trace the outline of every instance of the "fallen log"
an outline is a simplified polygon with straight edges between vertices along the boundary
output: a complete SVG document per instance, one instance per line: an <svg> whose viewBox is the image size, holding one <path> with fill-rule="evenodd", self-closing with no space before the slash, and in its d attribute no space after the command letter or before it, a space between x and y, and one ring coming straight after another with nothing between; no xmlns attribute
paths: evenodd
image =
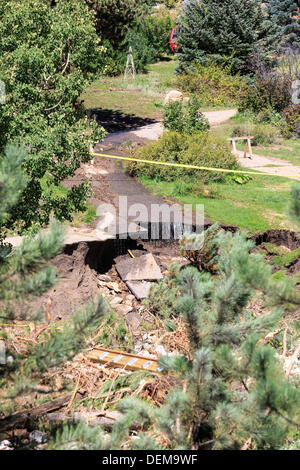
<svg viewBox="0 0 300 470"><path fill-rule="evenodd" d="M25 427L30 424L33 420L41 417L52 411L57 410L68 404L72 397L72 394L69 394L45 403L36 407L12 414L4 418L0 419L0 432L6 432L18 427Z"/></svg>

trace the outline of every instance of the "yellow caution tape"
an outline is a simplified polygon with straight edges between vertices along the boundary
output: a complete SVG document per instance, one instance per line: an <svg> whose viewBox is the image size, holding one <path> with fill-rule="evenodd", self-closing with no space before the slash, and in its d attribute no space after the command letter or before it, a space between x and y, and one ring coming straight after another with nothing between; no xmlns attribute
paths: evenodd
<svg viewBox="0 0 300 470"><path fill-rule="evenodd" d="M128 252L132 258L136 258L135 257L131 251L131 250L128 249Z"/></svg>
<svg viewBox="0 0 300 470"><path fill-rule="evenodd" d="M163 162L150 160L140 159L134 159L129 157L112 155L103 154L94 152L91 152L92 155L121 160L140 163L159 165L175 167L191 169L210 171L217 172L229 173L238 174L242 174L262 176L274 176L288 178L296 178L295 175L279 175L260 172L256 172L241 170L234 170L219 168L215 168L199 166L185 164L181 164L170 162Z"/></svg>

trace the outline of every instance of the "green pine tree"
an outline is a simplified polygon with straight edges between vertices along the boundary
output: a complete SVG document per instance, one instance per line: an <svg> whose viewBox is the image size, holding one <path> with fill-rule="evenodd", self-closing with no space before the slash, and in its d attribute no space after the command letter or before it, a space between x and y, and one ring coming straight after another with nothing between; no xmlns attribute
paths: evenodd
<svg viewBox="0 0 300 470"><path fill-rule="evenodd" d="M180 22L180 33L179 38L180 50L178 55L180 63L179 68L180 72L197 62L204 63L211 60L221 63L231 63L234 70L244 70L247 60L255 47L262 43L266 33L263 26L264 16L260 0L226 0L222 1L214 0L188 0L184 2Z"/></svg>
<svg viewBox="0 0 300 470"><path fill-rule="evenodd" d="M74 356L85 346L87 336L99 326L99 320L106 311L101 297L95 306L92 302L75 314L69 322L64 324L62 331L51 327L42 334L39 343L31 342L25 353L18 353L2 328L2 324L9 325L18 317L23 314L24 304L35 296L39 296L53 286L57 279L57 273L53 265L48 262L63 250L64 242L64 231L54 220L49 231L40 232L34 237L24 237L20 246L14 249L2 237L0 248L0 315L1 337L5 342L5 357L12 360L0 364L0 383L1 397L0 408L3 413L3 404L7 410L15 411L15 399L21 394L31 392L39 382L43 374ZM0 155L0 229L4 226L14 206L28 183L28 177L24 173L23 166L26 162L28 155L24 149L13 145L8 145L3 155ZM25 318L34 322L39 323L38 312L29 311Z"/></svg>
<svg viewBox="0 0 300 470"><path fill-rule="evenodd" d="M266 5L268 15L268 19L273 33L272 36L272 40L282 46L292 45L300 48L300 23L298 2L294 0L267 0Z"/></svg>
<svg viewBox="0 0 300 470"><path fill-rule="evenodd" d="M158 449L161 445L152 438L153 430L158 434L163 433L170 449L240 449L248 445L254 449L274 449L282 447L289 433L299 430L299 406L300 400L299 383L287 380L274 350L271 346L263 344L262 340L280 321L284 315L284 299L300 304L293 281L287 280L280 282L273 280L270 266L266 265L261 254L249 253L255 245L239 232L233 235L214 226L206 232L207 240L199 251L206 260L197 266L175 265L169 274L150 294L150 304L154 312L170 313L183 316L187 323L190 340L190 356L177 355L161 357L160 364L165 372L171 372L177 376L177 385L169 394L164 406L156 408L141 400L128 398L120 402L119 409L126 415L115 430L126 440L133 422L140 422L142 433L133 442L133 447L141 449ZM269 313L257 315L247 308L250 300L260 292L269 308ZM183 240L183 252L188 256L192 244L202 241L199 236L186 235ZM192 253L193 264L197 264Z"/></svg>

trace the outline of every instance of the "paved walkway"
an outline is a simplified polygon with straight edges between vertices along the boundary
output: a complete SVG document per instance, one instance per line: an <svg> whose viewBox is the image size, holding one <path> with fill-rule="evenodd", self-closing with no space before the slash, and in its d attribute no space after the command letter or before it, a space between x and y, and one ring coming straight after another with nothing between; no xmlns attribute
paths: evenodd
<svg viewBox="0 0 300 470"><path fill-rule="evenodd" d="M120 145L127 141L135 141L136 139L140 139L157 140L164 130L162 122L156 122L158 123L151 124L137 128L133 130L129 131L121 131L110 134L104 139L104 143L110 142L111 144ZM222 110L202 113L207 117L211 127L215 127L227 121L237 113L237 109L231 109L229 110Z"/></svg>
<svg viewBox="0 0 300 470"><path fill-rule="evenodd" d="M242 167L251 169L267 173L271 175L279 175L294 179L300 179L300 166L296 166L287 161L272 157L253 154L253 159L243 158L243 151L237 151L237 157L239 162ZM157 140L163 132L163 124L159 122L140 127L130 131L121 131L110 134L105 138L103 143L106 147L109 143L113 146L117 146L129 141L134 142L141 142L146 139L151 140ZM227 121L237 113L237 109L231 109L229 110L222 110L203 113L209 121L211 127L215 127Z"/></svg>
<svg viewBox="0 0 300 470"><path fill-rule="evenodd" d="M239 164L245 168L249 168L256 171L260 171L272 175L280 175L289 178L293 179L300 180L300 166L296 166L289 162L278 158L260 155L253 154L252 159L248 158L244 158L244 151L237 151L237 156Z"/></svg>
<svg viewBox="0 0 300 470"><path fill-rule="evenodd" d="M153 204L161 204L172 201L166 201L162 197L154 195L141 184L127 174L115 162L109 167L101 168L102 165L96 165L86 164L82 166L86 175L92 177L97 174L105 175L110 186L115 195L114 204L118 208L119 196L127 196L128 207L134 204L142 204L147 207L149 214L149 218L151 221L151 208ZM112 133L107 136L104 141L98 144L95 150L104 153L108 153L115 155L121 152L115 150L125 142L130 142L144 143L145 139L152 140L157 140L163 131L163 127L162 123L156 123L144 126L131 131L121 131ZM273 175L281 175L293 179L300 180L300 166L295 166L287 161L272 157L253 154L253 159L243 158L243 151L237 151L237 157L241 166ZM100 233L94 229L86 228L82 228L68 227L65 241L68 244L77 243L81 241L94 241L105 240L110 237L106 232ZM208 119L212 127L222 124L235 115L237 111L236 109L208 112L203 113ZM22 237L10 237L5 240L9 242L14 246L18 246L21 243Z"/></svg>

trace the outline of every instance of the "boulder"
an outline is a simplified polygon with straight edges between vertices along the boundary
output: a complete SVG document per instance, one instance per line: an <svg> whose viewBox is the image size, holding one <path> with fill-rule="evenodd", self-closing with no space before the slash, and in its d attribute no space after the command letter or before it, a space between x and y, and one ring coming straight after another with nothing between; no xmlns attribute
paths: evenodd
<svg viewBox="0 0 300 470"><path fill-rule="evenodd" d="M182 92L181 92L177 90L172 90L168 92L165 97L164 103L167 104L170 102L181 101L183 101L183 96Z"/></svg>
<svg viewBox="0 0 300 470"><path fill-rule="evenodd" d="M139 330L140 324L142 320L141 316L135 311L131 311L133 312L129 312L126 316L126 322L129 327L134 331L135 331ZM140 350L142 346L140 342Z"/></svg>

